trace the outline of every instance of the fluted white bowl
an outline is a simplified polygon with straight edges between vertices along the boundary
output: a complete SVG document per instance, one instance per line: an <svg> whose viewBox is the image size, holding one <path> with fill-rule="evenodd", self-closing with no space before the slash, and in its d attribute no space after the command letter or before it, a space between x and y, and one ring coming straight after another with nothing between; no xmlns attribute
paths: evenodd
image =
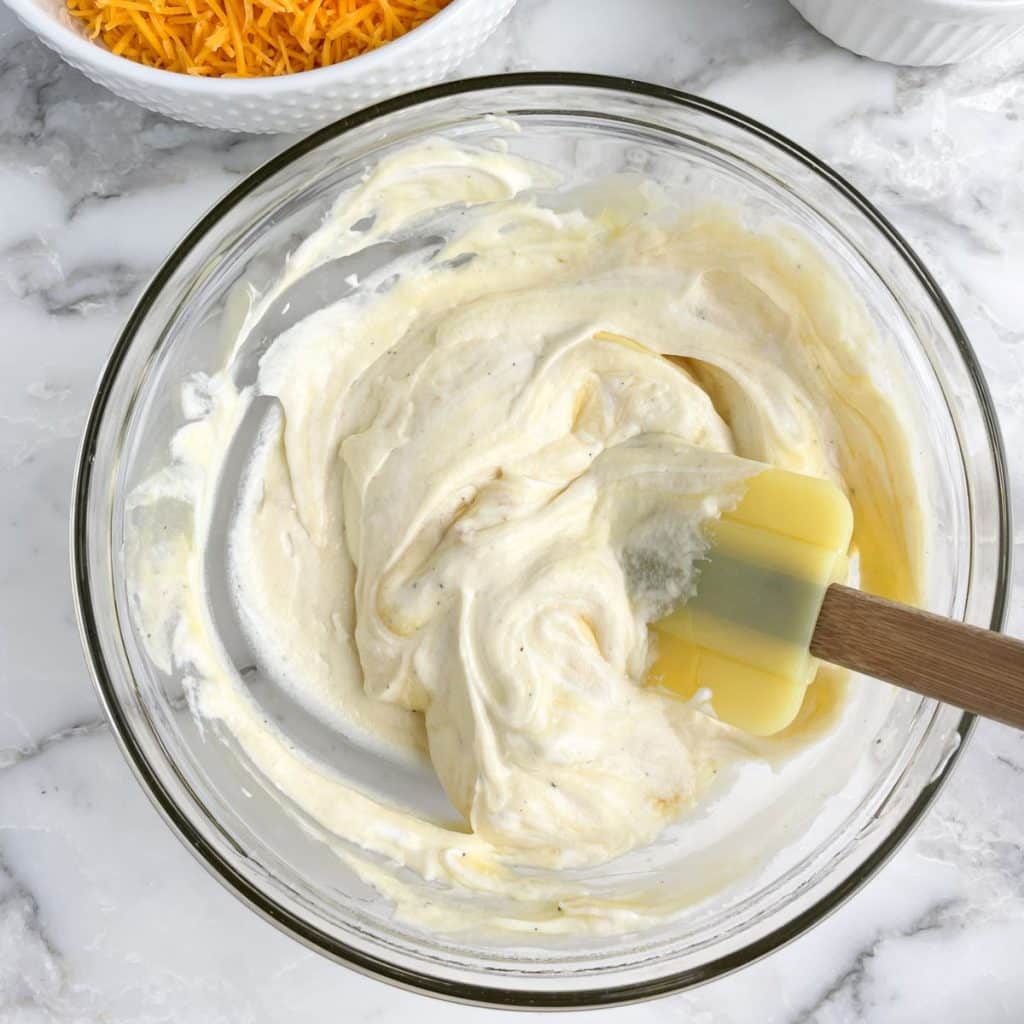
<svg viewBox="0 0 1024 1024"><path fill-rule="evenodd" d="M974 58L1024 31L1024 0L791 0L792 4L812 26L839 45L863 56L899 65L922 66L950 64Z"/></svg>
<svg viewBox="0 0 1024 1024"><path fill-rule="evenodd" d="M387 45L358 57L325 68L276 77L245 79L205 78L150 68L116 55L86 37L80 24L68 13L63 0L4 0L13 13L49 47L93 80L121 96L160 113L203 126L239 132L293 132L314 129L378 100L442 80L489 37L514 4L516 0L455 0L422 25Z"/></svg>

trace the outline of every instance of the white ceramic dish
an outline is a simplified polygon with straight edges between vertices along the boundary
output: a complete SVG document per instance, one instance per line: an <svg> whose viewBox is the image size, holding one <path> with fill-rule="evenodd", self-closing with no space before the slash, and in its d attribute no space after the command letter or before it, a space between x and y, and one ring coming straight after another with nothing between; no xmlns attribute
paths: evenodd
<svg viewBox="0 0 1024 1024"><path fill-rule="evenodd" d="M971 59L1009 39L1024 29L1024 0L791 0L793 5L813 27L839 45L861 55L894 64L920 66L949 64Z"/></svg>
<svg viewBox="0 0 1024 1024"><path fill-rule="evenodd" d="M210 79L150 68L116 55L86 37L61 0L4 0L13 13L49 47L94 81L125 98L163 114L203 126L233 131L266 133L309 131L378 100L442 80L487 39L514 4L516 0L456 0L415 30L377 50L327 68L270 78L244 79Z"/></svg>

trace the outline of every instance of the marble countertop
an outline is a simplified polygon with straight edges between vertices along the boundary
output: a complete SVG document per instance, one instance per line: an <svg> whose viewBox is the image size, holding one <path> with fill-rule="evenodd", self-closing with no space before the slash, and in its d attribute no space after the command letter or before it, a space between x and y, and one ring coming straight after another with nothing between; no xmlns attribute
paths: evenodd
<svg viewBox="0 0 1024 1024"><path fill-rule="evenodd" d="M123 1022L403 1021L414 1012L424 1021L479 1022L498 1014L429 1001L362 978L307 951L253 915L209 877L164 826L135 782L103 720L81 656L69 594L67 528L70 483L80 430L101 365L146 279L205 207L291 139L221 134L169 121L119 100L58 61L0 8L0 640L0 1023ZM967 327L994 392L1009 452L1019 523L1024 481L1024 37L967 66L933 70L899 69L854 58L809 29L783 0L522 0L512 16L464 73L565 68L638 77L701 93L763 120L827 159L878 204L927 260ZM798 1022L1018 1022L1024 1019L1024 735L992 724L979 727L950 784L918 831L874 881L815 931L753 967L704 988L646 1005L598 1013L587 1021L794 1024ZM1020 572L1009 627L1024 636Z"/></svg>

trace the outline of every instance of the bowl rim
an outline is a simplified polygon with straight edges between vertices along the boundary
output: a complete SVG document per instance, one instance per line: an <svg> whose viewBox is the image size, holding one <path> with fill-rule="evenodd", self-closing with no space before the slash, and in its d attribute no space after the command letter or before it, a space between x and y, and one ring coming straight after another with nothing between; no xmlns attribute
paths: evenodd
<svg viewBox="0 0 1024 1024"><path fill-rule="evenodd" d="M583 991L528 991L445 979L396 965L337 940L281 906L243 876L211 846L163 786L140 748L105 667L92 600L86 528L98 437L111 392L136 331L168 279L196 245L242 199L282 169L329 140L392 113L443 98L515 87L550 86L612 91L656 99L707 114L743 130L797 159L854 204L891 244L917 278L945 322L969 376L990 447L998 499L998 526L995 592L989 627L1001 631L1005 620L1012 556L1010 503L1005 451L996 410L980 365L963 328L936 281L909 244L874 206L839 174L807 150L762 123L715 102L671 88L634 79L569 72L522 72L467 78L420 89L367 107L315 132L256 169L212 206L172 251L139 298L105 365L87 421L73 481L71 528L71 572L75 612L85 656L95 686L121 750L150 801L191 853L225 888L279 930L340 964L403 989L476 1006L541 1010L597 1008L628 1004L663 996L725 976L781 948L827 918L867 882L907 839L948 779L975 725L975 715L963 712L955 729L957 745L876 849L811 906L762 937L709 962L652 979Z"/></svg>
<svg viewBox="0 0 1024 1024"><path fill-rule="evenodd" d="M113 53L101 45L77 33L56 15L47 11L35 0L2 0L16 16L43 40L51 43L62 55L122 79L128 78L160 90L169 89L180 94L209 95L223 90L226 98L251 97L270 97L289 91L299 81L311 87L326 86L334 82L351 83L361 75L392 64L414 46L427 42L426 37L447 28L454 16L480 0L453 0L445 7L405 34L373 50L328 66L276 76L237 78L198 76L148 66Z"/></svg>
<svg viewBox="0 0 1024 1024"><path fill-rule="evenodd" d="M888 16L904 17L913 16L934 20L943 16L970 24L991 21L1006 23L1016 21L1024 10L1024 0L886 0L883 4L874 0L872 7L883 8Z"/></svg>

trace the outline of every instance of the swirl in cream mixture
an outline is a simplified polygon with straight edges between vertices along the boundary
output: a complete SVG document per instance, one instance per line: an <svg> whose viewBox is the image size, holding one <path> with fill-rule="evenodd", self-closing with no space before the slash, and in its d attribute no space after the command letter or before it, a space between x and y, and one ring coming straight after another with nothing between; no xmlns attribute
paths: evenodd
<svg viewBox="0 0 1024 1024"><path fill-rule="evenodd" d="M135 494L140 509L174 498L194 510L190 529L136 559L136 609L153 635L173 638L155 657L189 669L197 710L229 728L258 770L307 815L343 842L345 859L389 896L402 914L440 929L499 921L506 930L619 930L638 927L684 903L635 884L628 899L562 876L566 867L595 869L685 823L709 791L726 807L738 765L777 763L827 741L854 697L838 676L822 672L797 723L778 738L757 741L715 720L706 707L687 705L641 685L652 654L646 624L689 587L706 523L737 498L744 483L731 453L842 482L854 504L861 579L873 590L909 601L917 597L922 572L915 478L900 412L875 375L884 362L873 326L853 294L804 238L780 226L752 229L726 207L683 213L653 183L626 177L580 191L559 188L549 172L509 155L435 142L385 159L292 256L277 287L255 302L238 340L284 287L323 262L416 227L425 216L447 239L442 252L398 267L394 279L314 312L274 341L261 363L257 388L236 388L230 369L188 384L194 416L173 441L174 463ZM271 727L218 646L203 584L205 529L224 452L255 391L279 401L252 457L228 546L238 609L260 664L311 709L357 742L413 767L430 764L462 822L442 820L370 792L302 753ZM417 877L440 888L429 902L417 899Z"/></svg>

